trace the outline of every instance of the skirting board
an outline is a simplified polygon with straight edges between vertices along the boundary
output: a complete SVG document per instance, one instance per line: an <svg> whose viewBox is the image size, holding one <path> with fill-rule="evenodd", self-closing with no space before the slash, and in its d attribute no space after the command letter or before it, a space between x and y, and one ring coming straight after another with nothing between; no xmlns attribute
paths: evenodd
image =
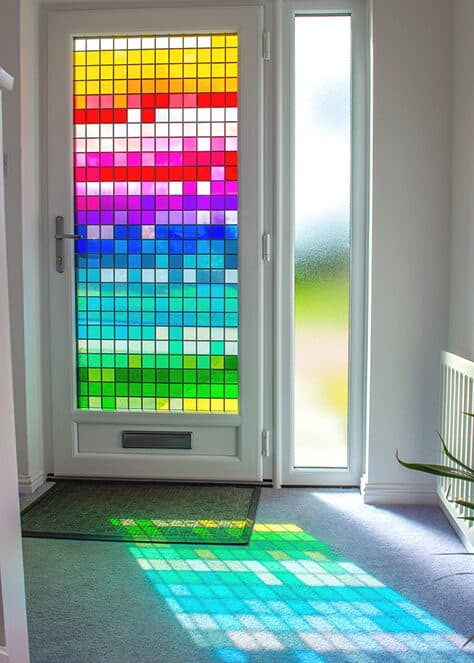
<svg viewBox="0 0 474 663"><path fill-rule="evenodd" d="M8 663L9 659L9 657L6 649L2 646L0 646L0 662L3 663Z"/></svg>
<svg viewBox="0 0 474 663"><path fill-rule="evenodd" d="M365 475L361 479L360 488L363 502L367 504L437 504L438 500L436 492L436 488L417 483L371 483L367 481Z"/></svg>
<svg viewBox="0 0 474 663"><path fill-rule="evenodd" d="M462 542L467 552L474 553L474 529L470 528L470 533L467 527L463 526L463 521L456 516L451 505L450 505L441 486L438 490L439 503L447 519L453 528L461 542Z"/></svg>
<svg viewBox="0 0 474 663"><path fill-rule="evenodd" d="M25 495L30 496L40 487L46 482L47 476L44 472L39 472L33 475L19 474L18 478L18 482L19 490L20 495Z"/></svg>

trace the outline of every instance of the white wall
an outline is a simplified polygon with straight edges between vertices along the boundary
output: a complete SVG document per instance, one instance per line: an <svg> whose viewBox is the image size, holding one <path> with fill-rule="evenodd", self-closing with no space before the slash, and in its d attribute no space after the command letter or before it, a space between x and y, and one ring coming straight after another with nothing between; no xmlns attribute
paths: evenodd
<svg viewBox="0 0 474 663"><path fill-rule="evenodd" d="M454 0L455 16L454 79L453 148L453 191L452 226L451 283L449 321L449 341L446 349L474 361L474 40L474 2L470 0Z"/></svg>
<svg viewBox="0 0 474 663"><path fill-rule="evenodd" d="M439 357L446 344L448 303L451 135L452 4L450 0L373 0L373 154L371 340L370 355L371 371L365 499L371 501L429 500L433 484L429 477L399 467L394 458L395 448L408 460L435 460L438 398Z"/></svg>
<svg viewBox="0 0 474 663"><path fill-rule="evenodd" d="M36 3L32 0L2 0L0 7L0 61L5 69L9 70L17 82L14 91L5 98L5 133L4 148L9 162L5 186L7 226L8 270L9 278L16 429L20 485L28 491L44 479L40 332L40 276L39 253L41 244L38 199L38 162L37 158L38 122L37 103L38 59L36 51L37 15Z"/></svg>

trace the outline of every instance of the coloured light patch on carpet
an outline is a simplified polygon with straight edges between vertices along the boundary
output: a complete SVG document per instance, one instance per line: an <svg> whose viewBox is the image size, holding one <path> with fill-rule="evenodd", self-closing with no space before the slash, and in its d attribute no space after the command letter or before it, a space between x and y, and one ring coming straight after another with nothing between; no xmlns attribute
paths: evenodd
<svg viewBox="0 0 474 663"><path fill-rule="evenodd" d="M75 231L83 238L75 242L76 288L77 381L78 407L85 410L136 410L174 412L238 413L238 37L234 34L74 38L73 50L74 112L74 195Z"/></svg>
<svg viewBox="0 0 474 663"><path fill-rule="evenodd" d="M461 649L464 638L357 566L343 559L326 545L294 524L256 524L250 545L246 548L135 544L129 550L158 593L202 654L211 660L226 663L278 662L283 663L383 663L398 661L405 663L458 663L472 661L472 657Z"/></svg>

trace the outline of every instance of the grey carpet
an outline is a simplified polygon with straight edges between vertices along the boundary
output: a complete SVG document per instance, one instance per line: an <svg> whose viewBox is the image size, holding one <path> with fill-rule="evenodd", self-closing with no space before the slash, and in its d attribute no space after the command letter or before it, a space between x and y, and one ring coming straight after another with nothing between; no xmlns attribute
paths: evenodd
<svg viewBox="0 0 474 663"><path fill-rule="evenodd" d="M145 573L133 557L130 545L98 542L25 539L24 546L27 599L32 663L202 663L206 662L235 663L336 663L427 663L443 663L474 660L474 655L430 650L400 654L354 652L335 649L329 653L289 650L282 652L265 649L265 643L242 650L216 647L197 646L179 613L180 596L186 589L176 573L176 584L171 587L175 597L167 600L158 592L160 569ZM468 637L474 630L474 576L463 576L437 581L440 576L474 569L474 557L437 554L463 552L463 548L438 508L432 507L376 507L363 505L357 493L344 491L317 491L309 489L263 489L257 515L257 523L293 523L365 571L462 635ZM206 635L205 623L201 629L210 642L213 636L211 625Z"/></svg>

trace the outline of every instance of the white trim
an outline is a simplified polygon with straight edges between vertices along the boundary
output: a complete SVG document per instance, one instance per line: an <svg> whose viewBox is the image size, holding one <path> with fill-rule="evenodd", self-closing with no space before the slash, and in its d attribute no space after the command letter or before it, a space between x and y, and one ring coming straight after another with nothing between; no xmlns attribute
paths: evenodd
<svg viewBox="0 0 474 663"><path fill-rule="evenodd" d="M446 497L445 493L442 486L438 486L438 492L439 504L442 510L450 524L463 544L467 552L474 553L474 529L470 528L470 533L465 526L463 527L459 518Z"/></svg>
<svg viewBox="0 0 474 663"><path fill-rule="evenodd" d="M360 484L362 499L365 504L422 504L433 505L438 503L435 489L419 483L368 483L365 474L361 480Z"/></svg>
<svg viewBox="0 0 474 663"><path fill-rule="evenodd" d="M3 663L8 663L10 659L9 660L9 656L6 647L0 646L0 661Z"/></svg>
<svg viewBox="0 0 474 663"><path fill-rule="evenodd" d="M367 3L363 0L289 0L285 5L286 13L279 18L282 35L281 53L282 65L280 74L282 82L281 96L290 101L275 137L288 165L283 168L280 181L276 178L278 189L286 193L278 208L282 211L275 218L275 251L285 249L284 259L274 266L281 274L293 275L294 240L293 235L294 184L292 174L294 170L294 151L291 138L294 128L294 96L292 88L294 75L291 67L294 60L294 17L298 14L332 14L351 15L352 23L351 122L351 234L350 323L348 442L348 468L297 468L293 467L294 449L294 420L293 412L294 392L293 363L294 331L287 322L293 319L293 277L286 277L281 288L275 282L274 293L278 314L275 318L276 329L282 336L282 346L288 349L284 357L279 354L275 382L287 385L285 398L279 393L275 399L275 410L282 413L282 476L284 484L308 485L354 485L359 482L362 469L363 444L365 432L367 341L368 225L367 221L368 199L368 104L367 91L369 86L368 37Z"/></svg>
<svg viewBox="0 0 474 663"><path fill-rule="evenodd" d="M47 477L46 473L42 472L38 472L32 475L22 474L18 474L18 481L19 491L20 495L30 496L39 488L46 482Z"/></svg>

